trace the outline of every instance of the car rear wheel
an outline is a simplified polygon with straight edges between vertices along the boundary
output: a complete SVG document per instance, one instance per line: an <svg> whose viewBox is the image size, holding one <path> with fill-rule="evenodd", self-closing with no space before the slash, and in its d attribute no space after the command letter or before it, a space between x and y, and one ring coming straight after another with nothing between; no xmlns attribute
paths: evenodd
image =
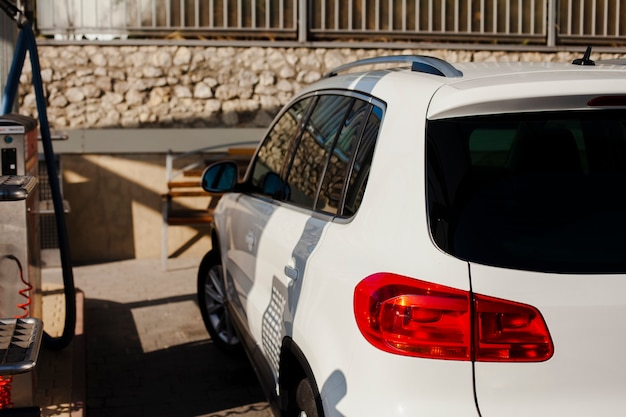
<svg viewBox="0 0 626 417"><path fill-rule="evenodd" d="M299 383L296 390L296 403L298 410L297 417L322 417L322 414L318 410L315 392L308 379L304 378Z"/></svg>
<svg viewBox="0 0 626 417"><path fill-rule="evenodd" d="M219 349L226 353L232 354L240 351L241 347L240 340L236 333L231 321L230 315L225 305L226 299L221 261L218 253L214 251L210 251L204 257L200 265L198 272L197 293L199 306L205 326L212 340Z"/></svg>

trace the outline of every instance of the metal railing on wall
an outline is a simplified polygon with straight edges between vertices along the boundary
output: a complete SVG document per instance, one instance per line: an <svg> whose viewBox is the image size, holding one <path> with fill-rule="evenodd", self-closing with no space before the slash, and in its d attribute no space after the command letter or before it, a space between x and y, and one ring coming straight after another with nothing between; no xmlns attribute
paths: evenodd
<svg viewBox="0 0 626 417"><path fill-rule="evenodd" d="M92 39L170 37L243 40L256 39L308 42L346 40L383 42L404 41L450 41L513 44L535 44L551 46L568 44L620 46L626 45L626 0L36 0L37 29L41 35L63 39Z"/></svg>
<svg viewBox="0 0 626 417"><path fill-rule="evenodd" d="M167 36L245 39L250 37L287 39L294 38L297 30L297 0L46 0L37 0L35 8L38 32L42 35L60 38L86 38L103 39L131 37L162 37Z"/></svg>

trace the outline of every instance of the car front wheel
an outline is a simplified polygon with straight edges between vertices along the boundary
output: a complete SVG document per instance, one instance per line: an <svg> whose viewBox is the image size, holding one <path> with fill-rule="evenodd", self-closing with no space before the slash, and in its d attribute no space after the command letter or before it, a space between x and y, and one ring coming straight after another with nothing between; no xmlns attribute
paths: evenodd
<svg viewBox="0 0 626 417"><path fill-rule="evenodd" d="M199 267L197 288L198 302L206 329L217 347L224 352L231 354L238 353L241 348L240 341L232 325L230 315L225 305L226 299L221 261L218 253L212 250L205 255Z"/></svg>

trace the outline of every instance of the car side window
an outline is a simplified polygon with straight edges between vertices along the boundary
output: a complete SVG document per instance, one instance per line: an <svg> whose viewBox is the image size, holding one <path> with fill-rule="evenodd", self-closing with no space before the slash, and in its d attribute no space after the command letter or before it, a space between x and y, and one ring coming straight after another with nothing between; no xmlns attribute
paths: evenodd
<svg viewBox="0 0 626 417"><path fill-rule="evenodd" d="M334 95L325 95L320 97L303 129L302 136L297 146L287 178L287 185L289 192L284 201L308 208L313 208L319 185L330 153L343 124L354 98L348 96Z"/></svg>
<svg viewBox="0 0 626 417"><path fill-rule="evenodd" d="M280 116L267 135L256 156L250 179L251 191L275 198L281 198L286 194L285 185L281 178L281 174L289 151L293 142L299 135L302 121L313 98L309 97L295 103Z"/></svg>
<svg viewBox="0 0 626 417"><path fill-rule="evenodd" d="M316 204L316 209L332 214L338 214L345 182L348 172L348 167L353 156L354 151L363 132L370 112L371 105L364 101L356 99L341 126L341 131L337 139L329 158Z"/></svg>
<svg viewBox="0 0 626 417"><path fill-rule="evenodd" d="M364 131L361 137L348 180L348 185L345 193L345 200L342 209L341 216L348 217L354 215L360 206L368 179L373 157L374 150L382 119L383 113L383 109L377 106L373 106L368 118Z"/></svg>

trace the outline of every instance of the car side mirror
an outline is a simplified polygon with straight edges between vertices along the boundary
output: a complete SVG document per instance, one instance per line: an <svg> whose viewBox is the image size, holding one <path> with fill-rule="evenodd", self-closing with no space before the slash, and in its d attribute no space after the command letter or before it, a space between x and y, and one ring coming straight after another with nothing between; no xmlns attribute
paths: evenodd
<svg viewBox="0 0 626 417"><path fill-rule="evenodd" d="M263 194L269 195L275 197L280 195L284 192L285 184L281 179L279 175L273 172L268 172L264 177L262 183L262 190Z"/></svg>
<svg viewBox="0 0 626 417"><path fill-rule="evenodd" d="M233 191L237 182L239 176L237 163L231 161L223 161L212 164L206 168L202 175L202 187L205 191L215 193L221 193Z"/></svg>

